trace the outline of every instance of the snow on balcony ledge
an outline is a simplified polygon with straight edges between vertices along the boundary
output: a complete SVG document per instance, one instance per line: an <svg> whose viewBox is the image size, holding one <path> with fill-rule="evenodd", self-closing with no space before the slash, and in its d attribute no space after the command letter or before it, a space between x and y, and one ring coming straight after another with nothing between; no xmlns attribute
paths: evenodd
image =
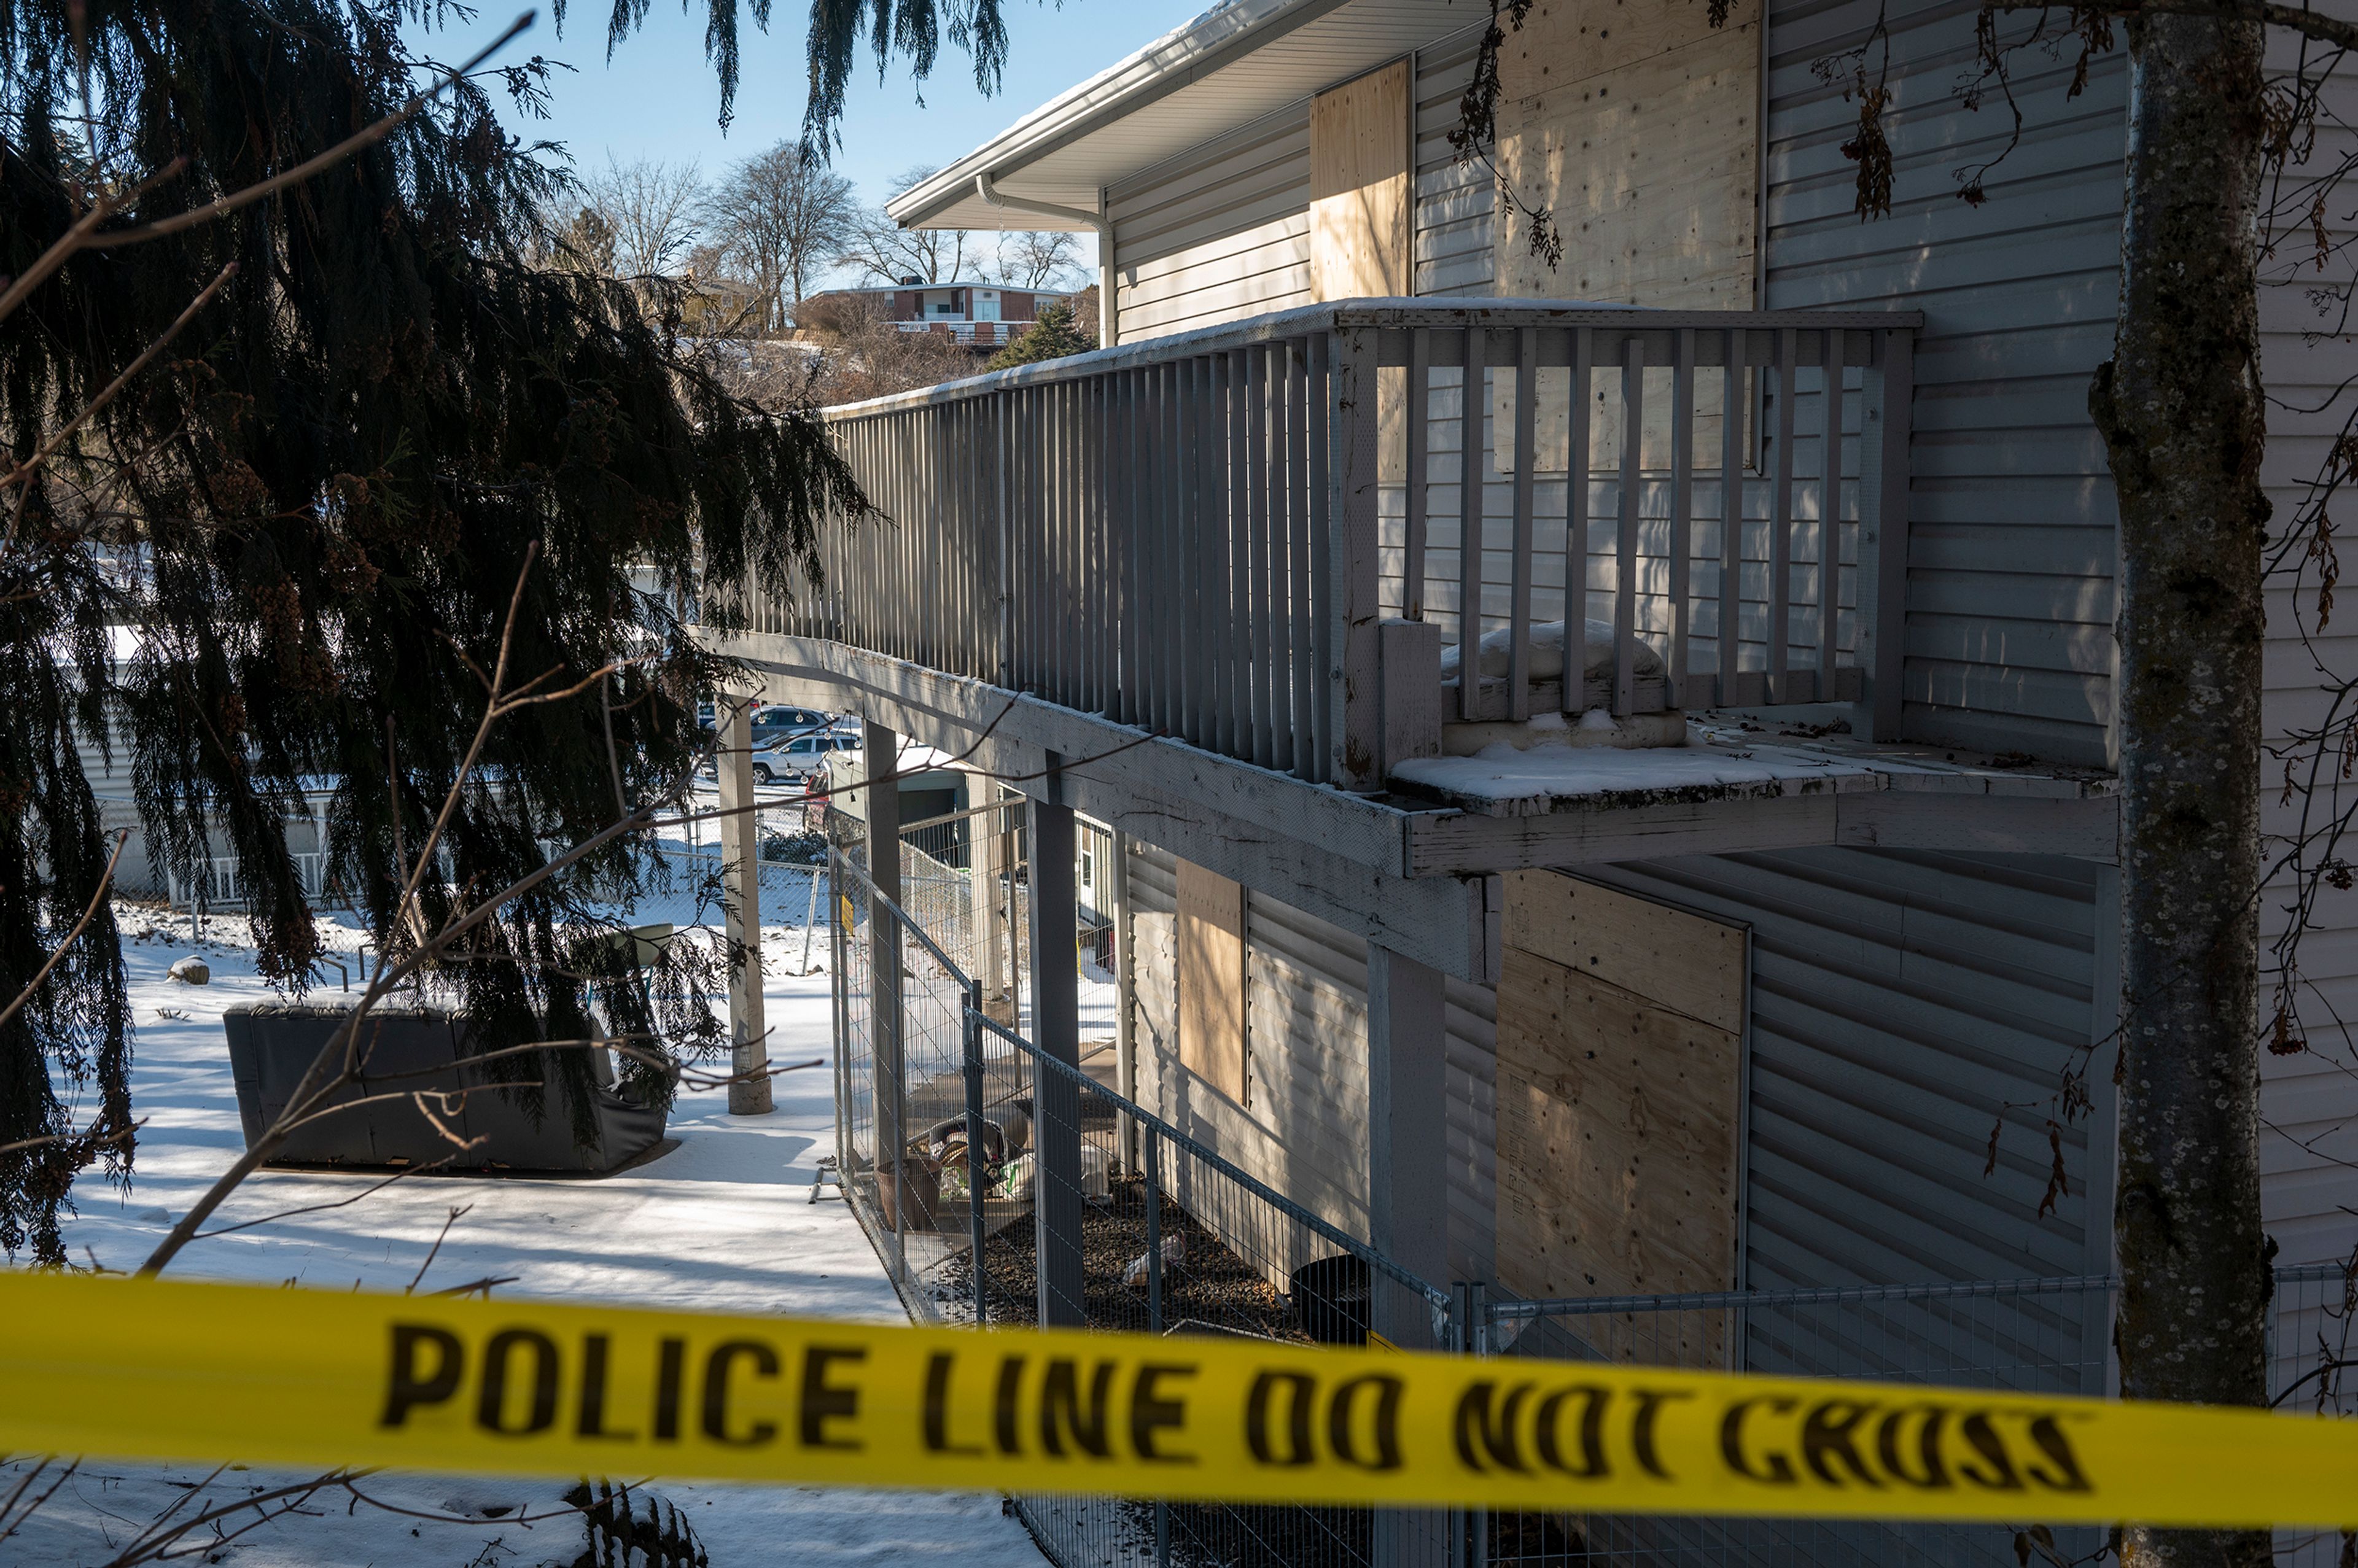
<svg viewBox="0 0 2358 1568"><path fill-rule="evenodd" d="M1518 751L1500 742L1471 756L1415 759L1394 765L1388 779L1395 793L1423 797L1482 816L1527 816L1559 812L1882 791L2068 800L2116 794L2117 779L2098 770L2067 768L2008 755L1991 757L1949 748L1911 745L1877 746L1839 736L1774 735L1732 719L1690 719L1684 746L1628 749L1542 745Z"/></svg>

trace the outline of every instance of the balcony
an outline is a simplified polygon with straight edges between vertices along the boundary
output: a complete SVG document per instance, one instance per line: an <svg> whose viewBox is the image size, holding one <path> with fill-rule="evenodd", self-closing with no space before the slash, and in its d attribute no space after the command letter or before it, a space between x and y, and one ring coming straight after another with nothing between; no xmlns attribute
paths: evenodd
<svg viewBox="0 0 2358 1568"><path fill-rule="evenodd" d="M1825 702L1858 703L1856 728L1889 736L1897 716L1912 315L1857 312L1666 312L1550 304L1391 300L1320 305L837 408L826 417L888 524L826 535L824 587L751 609L752 630L847 644L1014 690L1318 784L1378 791L1391 765L1438 752L1444 723ZM1444 674L1454 653L1487 636L1472 680Z"/></svg>
<svg viewBox="0 0 2358 1568"><path fill-rule="evenodd" d="M1030 321L977 321L965 319L936 318L897 321L892 324L897 330L906 333L935 333L947 336L962 346L985 347L1004 346L1033 323Z"/></svg>

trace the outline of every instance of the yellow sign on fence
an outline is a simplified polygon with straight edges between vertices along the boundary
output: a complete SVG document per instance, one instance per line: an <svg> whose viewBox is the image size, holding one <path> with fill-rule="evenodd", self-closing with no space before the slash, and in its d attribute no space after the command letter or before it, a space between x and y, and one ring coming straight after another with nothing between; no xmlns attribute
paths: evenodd
<svg viewBox="0 0 2358 1568"><path fill-rule="evenodd" d="M1904 1386L1071 1332L985 1332L680 1313L525 1301L480 1302L16 1273L0 1276L0 1449L151 1458L554 1475L652 1475L834 1485L1376 1505L2070 1523L2358 1526L2358 1423L2247 1411Z"/></svg>

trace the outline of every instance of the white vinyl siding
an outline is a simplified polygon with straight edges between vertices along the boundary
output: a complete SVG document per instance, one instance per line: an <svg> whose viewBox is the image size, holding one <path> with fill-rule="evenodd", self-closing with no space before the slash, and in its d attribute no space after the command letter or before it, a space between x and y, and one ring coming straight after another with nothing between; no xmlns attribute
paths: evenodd
<svg viewBox="0 0 2358 1568"><path fill-rule="evenodd" d="M1108 191L1107 210L1115 232L1120 339L1127 342L1311 303L1308 244L1308 101L1302 102L1181 155Z"/></svg>
<svg viewBox="0 0 2358 1568"><path fill-rule="evenodd" d="M2085 409L2090 374L2110 351L2116 283L2125 71L2118 53L2098 59L2080 97L2067 98L2074 57L2025 56L2016 66L2025 141L1988 178L1985 204L1960 200L1954 170L1999 151L2012 124L2002 102L1968 110L1955 91L1974 55L1974 0L1894 0L1889 8L1893 213L1862 224L1855 210L1857 167L1840 149L1856 132L1858 103L1812 69L1832 52L1863 43L1877 15L1877 0L1779 0L1768 8L1765 308L1889 305L1923 310L1928 321L1916 351L1905 693L1909 736L2081 762L2104 762L2112 712L2114 503L2102 445Z"/></svg>

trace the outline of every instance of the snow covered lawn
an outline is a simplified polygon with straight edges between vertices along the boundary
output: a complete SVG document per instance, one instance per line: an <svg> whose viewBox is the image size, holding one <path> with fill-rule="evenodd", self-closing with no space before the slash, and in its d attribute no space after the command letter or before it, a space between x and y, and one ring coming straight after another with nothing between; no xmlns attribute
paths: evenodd
<svg viewBox="0 0 2358 1568"><path fill-rule="evenodd" d="M677 1307L903 1321L903 1314L867 1241L832 1188L815 1206L806 1201L817 1158L833 1145L830 1065L781 1076L773 1115L731 1119L719 1091L682 1095L669 1126L677 1149L615 1176L593 1179L415 1177L349 1203L384 1175L266 1172L249 1182L211 1224L216 1230L284 1216L192 1244L173 1265L173 1275L380 1290L442 1289L495 1278L494 1296L580 1296ZM130 1270L243 1145L220 1017L228 1006L269 996L234 940L196 943L188 918L121 906L137 1022L135 1113L146 1118L128 1192L86 1178L67 1235L77 1261ZM265 1568L352 1564L384 1568L520 1568L572 1563L585 1544L578 1516L551 1517L561 1486L462 1476L395 1476L362 1483L367 1497L420 1513L463 1516L460 1523L413 1518L337 1490L189 1560ZM1040 1553L997 1498L662 1483L654 1489L680 1509L719 1568L879 1563L955 1552L964 1568L1038 1568ZM178 1502L178 1517L310 1477L294 1473L227 1471L196 1501L183 1500L208 1471L91 1462L70 1476L0 1552L0 1563L93 1568L111 1560L156 1516ZM829 1058L827 977L793 978L803 947L799 930L765 931L773 1062ZM193 989L166 977L171 960L194 951L211 965L211 984ZM32 1462L14 1455L0 1465L0 1498L16 1487ZM211 934L235 937L243 923L216 917Z"/></svg>

